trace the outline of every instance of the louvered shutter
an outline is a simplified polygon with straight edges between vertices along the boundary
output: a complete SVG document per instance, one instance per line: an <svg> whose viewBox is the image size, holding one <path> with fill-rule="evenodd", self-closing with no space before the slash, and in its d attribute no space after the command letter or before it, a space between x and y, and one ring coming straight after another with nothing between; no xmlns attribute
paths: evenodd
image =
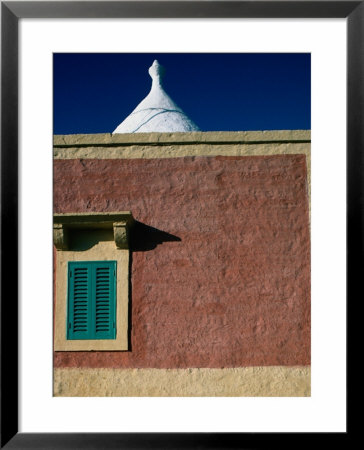
<svg viewBox="0 0 364 450"><path fill-rule="evenodd" d="M68 291L68 308L67 339L116 339L116 261L93 261L91 262L69 262Z"/></svg>
<svg viewBox="0 0 364 450"><path fill-rule="evenodd" d="M90 265L86 263L69 263L68 290L68 326L67 335L68 339L90 339L91 333L91 300L92 294L91 271Z"/></svg>
<svg viewBox="0 0 364 450"><path fill-rule="evenodd" d="M115 300L116 262L102 262L94 265L94 308L95 327L94 330L96 339L115 339Z"/></svg>

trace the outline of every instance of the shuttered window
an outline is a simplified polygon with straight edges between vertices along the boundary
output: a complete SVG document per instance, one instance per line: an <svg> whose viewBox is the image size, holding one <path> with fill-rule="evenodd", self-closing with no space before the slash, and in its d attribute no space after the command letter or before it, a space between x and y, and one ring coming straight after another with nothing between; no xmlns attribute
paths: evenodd
<svg viewBox="0 0 364 450"><path fill-rule="evenodd" d="M67 327L67 339L74 340L80 339L84 340L89 339L116 339L116 261L88 261L86 262L68 262L68 304Z"/></svg>

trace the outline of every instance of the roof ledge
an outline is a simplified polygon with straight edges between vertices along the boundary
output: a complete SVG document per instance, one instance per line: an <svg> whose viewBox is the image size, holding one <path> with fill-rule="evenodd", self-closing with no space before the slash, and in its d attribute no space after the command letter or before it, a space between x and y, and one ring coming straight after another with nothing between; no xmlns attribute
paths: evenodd
<svg viewBox="0 0 364 450"><path fill-rule="evenodd" d="M117 249L129 249L129 230L134 221L131 211L122 211L124 212L100 213L76 213L54 214L53 233L54 244L57 250L68 250L69 246L69 233L74 229L112 229L114 234L114 239Z"/></svg>

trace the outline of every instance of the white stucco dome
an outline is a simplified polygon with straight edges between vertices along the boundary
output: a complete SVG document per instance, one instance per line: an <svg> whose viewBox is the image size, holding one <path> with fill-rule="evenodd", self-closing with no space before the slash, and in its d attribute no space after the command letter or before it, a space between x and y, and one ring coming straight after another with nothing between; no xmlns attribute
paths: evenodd
<svg viewBox="0 0 364 450"><path fill-rule="evenodd" d="M138 105L132 112L113 132L113 134L120 133L157 132L184 132L199 131L199 129L193 122L174 102L163 89L161 81L164 73L164 68L155 60L149 69L149 73L152 79L152 86L148 95Z"/></svg>

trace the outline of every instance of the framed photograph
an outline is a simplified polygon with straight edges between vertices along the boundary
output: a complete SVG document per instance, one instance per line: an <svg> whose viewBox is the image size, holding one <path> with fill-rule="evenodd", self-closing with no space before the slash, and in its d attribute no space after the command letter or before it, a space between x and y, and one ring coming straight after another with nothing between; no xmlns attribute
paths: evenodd
<svg viewBox="0 0 364 450"><path fill-rule="evenodd" d="M167 448L228 448L263 447L283 436L289 446L298 438L309 439L311 433L335 433L337 439L347 439L346 346L346 302L357 290L362 265L361 254L362 136L361 78L363 9L362 2L15 2L1 2L2 80L2 263L1 356L2 360L1 445L7 448Z"/></svg>

